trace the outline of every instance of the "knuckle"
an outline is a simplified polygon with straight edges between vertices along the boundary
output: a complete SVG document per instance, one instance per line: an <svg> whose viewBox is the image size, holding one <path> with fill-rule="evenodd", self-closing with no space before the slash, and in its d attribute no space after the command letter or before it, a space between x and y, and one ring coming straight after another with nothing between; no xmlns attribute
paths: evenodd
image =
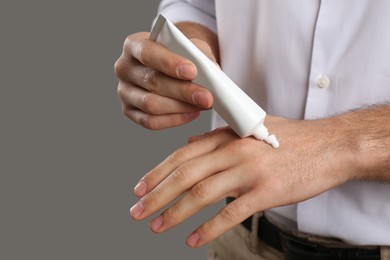
<svg viewBox="0 0 390 260"><path fill-rule="evenodd" d="M145 208L149 208L158 203L158 198L159 198L155 191L156 190L151 190L148 194L143 197L142 200L143 203Z"/></svg>
<svg viewBox="0 0 390 260"><path fill-rule="evenodd" d="M130 50L132 50L134 44L134 40L135 36L136 35L132 34L126 37L124 42L123 47L124 52Z"/></svg>
<svg viewBox="0 0 390 260"><path fill-rule="evenodd" d="M172 208L169 208L162 214L164 219L164 222L168 223L172 223L180 219L181 214L180 214L179 210L174 207L170 207Z"/></svg>
<svg viewBox="0 0 390 260"><path fill-rule="evenodd" d="M121 109L122 113L126 115L128 113L128 109L126 105L122 104L121 107Z"/></svg>
<svg viewBox="0 0 390 260"><path fill-rule="evenodd" d="M129 109L124 105L122 105L122 113L124 113L126 117L130 119L132 121L138 124L140 124L139 121L137 114L137 111L133 110L134 109Z"/></svg>
<svg viewBox="0 0 390 260"><path fill-rule="evenodd" d="M230 149L233 154L242 155L244 155L252 152L253 143L253 139L251 138L241 138L239 139L233 140L229 145L228 143L228 148Z"/></svg>
<svg viewBox="0 0 390 260"><path fill-rule="evenodd" d="M146 72L144 76L144 80L147 84L150 91L156 93L158 93L160 89L160 83L159 85L158 75L157 71L153 70Z"/></svg>
<svg viewBox="0 0 390 260"><path fill-rule="evenodd" d="M126 102L122 100L121 105L121 111L123 115L124 115L132 121L138 123L137 118L137 112L128 104Z"/></svg>
<svg viewBox="0 0 390 260"><path fill-rule="evenodd" d="M139 33L132 34L127 36L124 42L123 47L123 54L135 57L135 58L139 57L140 53L143 49L145 45L145 43L148 38L148 33L143 32L139 32Z"/></svg>
<svg viewBox="0 0 390 260"><path fill-rule="evenodd" d="M157 123L152 116L148 115L144 115L146 116L141 117L139 121L139 124L145 128L149 129L150 130L158 130L159 128Z"/></svg>
<svg viewBox="0 0 390 260"><path fill-rule="evenodd" d="M229 223L235 222L240 216L240 212L238 208L236 207L230 206L226 206L226 207L222 209L220 213L221 217L223 220Z"/></svg>
<svg viewBox="0 0 390 260"><path fill-rule="evenodd" d="M124 44L124 49L126 46L130 46L131 45L133 41L134 35L130 34L132 35L128 35L125 39Z"/></svg>
<svg viewBox="0 0 390 260"><path fill-rule="evenodd" d="M121 85L123 84L119 83L117 89L117 95L122 99L124 99L125 95L125 88Z"/></svg>
<svg viewBox="0 0 390 260"><path fill-rule="evenodd" d="M191 195L196 198L200 199L205 197L209 192L210 191L210 187L208 183L205 181L201 181L203 182L200 182L194 186L192 188L190 191Z"/></svg>
<svg viewBox="0 0 390 260"><path fill-rule="evenodd" d="M192 82L185 81L180 83L181 84L179 88L177 88L177 92L174 94L176 94L178 99L187 103L194 104L193 95L196 91L201 91L203 90L199 88Z"/></svg>
<svg viewBox="0 0 390 260"><path fill-rule="evenodd" d="M156 201L156 200L158 197L155 190L154 189L150 191L147 196L147 200L150 201Z"/></svg>
<svg viewBox="0 0 390 260"><path fill-rule="evenodd" d="M148 46L146 45L145 45L137 50L138 54L138 58L141 63L146 64L150 63L151 56L150 54L150 50Z"/></svg>
<svg viewBox="0 0 390 260"><path fill-rule="evenodd" d="M175 56L168 58L164 58L160 60L160 66L163 71L170 72L171 74L175 74L175 69L178 65L180 62L180 60L176 57Z"/></svg>
<svg viewBox="0 0 390 260"><path fill-rule="evenodd" d="M158 111L157 104L154 96L153 95L148 93L142 96L142 101L141 99L142 106L145 112L152 113L152 114Z"/></svg>
<svg viewBox="0 0 390 260"><path fill-rule="evenodd" d="M186 147L182 147L171 154L168 159L172 164L176 165L181 163L187 156L187 154L188 152Z"/></svg>
<svg viewBox="0 0 390 260"><path fill-rule="evenodd" d="M242 151L245 151L245 146L244 141L243 143L241 139L237 140L232 141L229 145L229 149L233 152L231 153L237 154L241 154Z"/></svg>
<svg viewBox="0 0 390 260"><path fill-rule="evenodd" d="M152 129L149 127L153 127L152 123L150 123L150 116L148 115L142 114L136 109L130 109L123 105L122 107L122 111L129 119L145 128L150 129Z"/></svg>
<svg viewBox="0 0 390 260"><path fill-rule="evenodd" d="M187 180L189 176L188 174L189 172L186 166L185 165L181 165L175 170L174 171L171 176L174 182L177 183L182 183L186 180Z"/></svg>
<svg viewBox="0 0 390 260"><path fill-rule="evenodd" d="M213 224L213 221L207 221L201 225L197 231L203 239L208 240L211 238L218 236L218 231L214 222Z"/></svg>
<svg viewBox="0 0 390 260"><path fill-rule="evenodd" d="M124 76L127 72L128 68L128 65L122 57L121 57L115 62L114 67L114 69L116 76L120 78Z"/></svg>

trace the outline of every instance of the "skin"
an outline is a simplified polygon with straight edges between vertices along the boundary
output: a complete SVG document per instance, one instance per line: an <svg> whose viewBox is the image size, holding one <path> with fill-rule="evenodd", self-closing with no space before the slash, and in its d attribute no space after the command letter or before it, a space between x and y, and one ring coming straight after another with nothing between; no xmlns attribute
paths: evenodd
<svg viewBox="0 0 390 260"><path fill-rule="evenodd" d="M122 111L129 119L146 128L156 130L179 126L190 122L199 116L200 111L211 108L213 101L211 93L206 89L190 81L195 79L197 73L196 66L190 61L171 52L159 44L148 39L150 33L140 32L127 37L125 41L122 54L115 64L115 71L119 81L117 92L122 102ZM182 23L177 26L182 29L195 45L200 49L212 60L216 62L218 58L218 52L216 35L203 26L190 23Z"/></svg>
<svg viewBox="0 0 390 260"><path fill-rule="evenodd" d="M214 217L197 228L186 240L187 246L194 247L204 245L235 226L258 211L304 201L351 180L390 181L390 105L379 105L374 107L352 111L333 117L316 120L292 120L276 117L268 116L265 123L271 132L276 135L280 143L280 149L273 149L270 145L250 137L241 139L228 127L222 128L206 134L189 138L188 144L174 152L161 163L145 175L135 187L134 192L141 199L130 210L130 215L137 220L142 220L152 215L176 199L181 197L176 203L165 209L163 213L151 221L150 228L157 233L163 232L181 223L207 206L227 197L233 197L237 199L223 208ZM122 101L122 109L125 115L137 123L149 129L160 129L182 125L195 119L200 111L211 107L213 99L207 90L189 81L196 76L196 69L191 62L168 51L158 44L147 39L148 33L139 33L127 37L122 55L114 66L119 79L118 93ZM183 22L179 27L189 38L197 36L191 40L214 61L218 61L218 50L216 46L216 36L203 26ZM179 70L184 65L185 69Z"/></svg>

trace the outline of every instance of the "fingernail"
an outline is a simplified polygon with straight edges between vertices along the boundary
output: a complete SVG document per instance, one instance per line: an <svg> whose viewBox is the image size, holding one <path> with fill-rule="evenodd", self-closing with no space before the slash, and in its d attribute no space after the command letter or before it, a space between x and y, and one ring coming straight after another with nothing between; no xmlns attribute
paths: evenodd
<svg viewBox="0 0 390 260"><path fill-rule="evenodd" d="M133 206L130 210L130 213L133 218L137 218L140 217L144 210L144 206L142 201L139 201L138 203Z"/></svg>
<svg viewBox="0 0 390 260"><path fill-rule="evenodd" d="M195 247L199 241L200 237L199 237L198 233L195 232L189 236L187 240L187 245L191 247Z"/></svg>
<svg viewBox="0 0 390 260"><path fill-rule="evenodd" d="M198 91L200 92L195 92L192 97L194 103L201 107L205 108L209 108L209 95L206 93L202 91Z"/></svg>
<svg viewBox="0 0 390 260"><path fill-rule="evenodd" d="M135 186L134 191L135 195L139 197L141 197L145 195L147 188L146 184L144 180L142 180Z"/></svg>
<svg viewBox="0 0 390 260"><path fill-rule="evenodd" d="M178 76L184 79L188 79L189 80L194 78L196 72L193 65L186 63L180 65L177 70L177 74L180 75Z"/></svg>
<svg viewBox="0 0 390 260"><path fill-rule="evenodd" d="M164 217L160 216L156 218L152 221L151 220L150 228L155 232L157 232L159 230L163 223L163 218Z"/></svg>
<svg viewBox="0 0 390 260"><path fill-rule="evenodd" d="M200 112L196 112L192 113L187 113L183 114L183 117L188 120L194 119L195 118L199 116L200 114Z"/></svg>

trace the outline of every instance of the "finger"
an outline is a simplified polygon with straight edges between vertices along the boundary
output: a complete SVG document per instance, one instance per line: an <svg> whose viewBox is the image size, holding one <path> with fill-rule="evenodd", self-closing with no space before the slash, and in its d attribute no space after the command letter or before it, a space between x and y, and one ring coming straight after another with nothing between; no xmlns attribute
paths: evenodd
<svg viewBox="0 0 390 260"><path fill-rule="evenodd" d="M158 115L154 115L148 114L138 109L134 108L130 109L126 107L127 108L122 108L123 113L130 119L145 128L152 130L157 130L169 128L178 126L183 125L192 121L197 118L200 114L200 112L184 113L172 114Z"/></svg>
<svg viewBox="0 0 390 260"><path fill-rule="evenodd" d="M223 127L217 128L211 131L203 133L203 134L192 136L188 138L187 142L190 143L202 140L203 139L209 137L209 136L221 131L227 130L228 129L227 125L226 127Z"/></svg>
<svg viewBox="0 0 390 260"><path fill-rule="evenodd" d="M210 220L203 224L198 228L187 238L186 242L189 247L198 247L207 243L213 240L234 227L239 224L250 216L259 211L254 205L261 205L261 201L257 198L261 197L253 191L238 198L232 202L228 204L223 208Z"/></svg>
<svg viewBox="0 0 390 260"><path fill-rule="evenodd" d="M118 88L118 93L123 103L124 103L131 108L135 107L143 111L148 114L156 115L160 115L178 113L189 113L198 112L199 108L184 102L167 97L161 96L157 94L149 92L137 86L130 84L131 83L120 82Z"/></svg>
<svg viewBox="0 0 390 260"><path fill-rule="evenodd" d="M146 66L155 69L164 73L172 77L187 80L192 80L196 78L197 72L196 66L189 60L183 57L172 52L160 44L153 41L149 39L146 35L142 34L128 37L125 42L124 47L124 54L129 53L136 59Z"/></svg>
<svg viewBox="0 0 390 260"><path fill-rule="evenodd" d="M206 89L190 81L185 81L174 78L162 73L147 67L138 65L129 71L127 78L125 80L143 88L153 93L164 96L179 100L202 108L207 109L211 108L213 101L213 97L211 93Z"/></svg>
<svg viewBox="0 0 390 260"><path fill-rule="evenodd" d="M153 189L183 163L191 160L202 155L207 154L215 150L224 140L227 136L226 133L222 133L218 135L213 135L209 138L199 142L189 144L177 150L166 158L166 159L153 169L144 176L137 185L135 189L135 194L139 197L145 196L145 194ZM138 188L142 186L142 189Z"/></svg>
<svg viewBox="0 0 390 260"><path fill-rule="evenodd" d="M181 223L188 218L206 207L217 202L226 197L239 197L242 188L239 188L239 183L242 183L243 180L241 175L231 169L218 174L213 175L197 184L190 189L187 194L151 222L150 227L154 232L163 232Z"/></svg>
<svg viewBox="0 0 390 260"><path fill-rule="evenodd" d="M229 167L232 161L226 161L226 157L221 156L221 152L212 153L200 156L181 165L171 173L158 185L152 190L144 196L143 196L141 200L143 211L141 215L131 214L134 219L143 219L153 214L164 207L184 193L197 183L215 173L221 172ZM194 191L188 192L191 194L195 192L201 192L202 185L197 186Z"/></svg>
<svg viewBox="0 0 390 260"><path fill-rule="evenodd" d="M208 134L208 132L198 135L194 136L192 136L187 139L187 143L191 143L201 140L207 136Z"/></svg>

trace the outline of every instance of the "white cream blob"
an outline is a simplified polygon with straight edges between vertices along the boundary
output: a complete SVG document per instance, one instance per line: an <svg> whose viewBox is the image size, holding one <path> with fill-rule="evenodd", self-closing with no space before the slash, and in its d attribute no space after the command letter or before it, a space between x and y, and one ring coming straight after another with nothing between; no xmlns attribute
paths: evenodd
<svg viewBox="0 0 390 260"><path fill-rule="evenodd" d="M278 140L277 139L275 135L270 135L263 140L268 143L272 146L272 147L276 149L279 148L279 144L280 145Z"/></svg>

